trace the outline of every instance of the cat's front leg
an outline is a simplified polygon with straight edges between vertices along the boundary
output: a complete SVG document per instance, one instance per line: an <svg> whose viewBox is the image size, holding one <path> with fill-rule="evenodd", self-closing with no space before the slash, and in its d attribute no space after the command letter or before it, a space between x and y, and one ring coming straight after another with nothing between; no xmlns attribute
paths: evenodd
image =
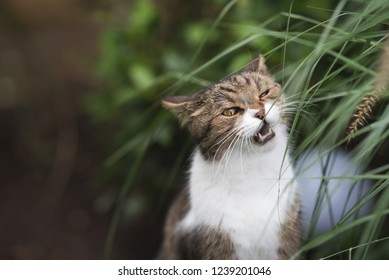
<svg viewBox="0 0 389 280"><path fill-rule="evenodd" d="M217 260L229 260L236 259L235 251L234 246L228 234L220 230L211 228L206 226L198 226L193 229L187 232L183 233L180 239L179 249L181 257L184 259Z"/></svg>

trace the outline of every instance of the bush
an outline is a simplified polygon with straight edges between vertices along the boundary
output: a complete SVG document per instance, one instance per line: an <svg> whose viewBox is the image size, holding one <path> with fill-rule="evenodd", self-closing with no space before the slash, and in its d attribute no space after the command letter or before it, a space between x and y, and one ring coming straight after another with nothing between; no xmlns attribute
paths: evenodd
<svg viewBox="0 0 389 280"><path fill-rule="evenodd" d="M363 163L364 171L353 180L364 178L375 180L374 186L331 232L317 237L310 235L302 251L312 258L321 258L334 254L334 258L348 258L349 254L342 253L344 249L353 248L352 258L388 258L383 246L373 247L388 231L383 225L389 202L387 158L382 154L388 152L387 137L388 110L385 100L386 90L381 95L380 106L373 107L370 116L374 121L359 126L352 140L345 133L358 105L367 93L374 91L378 56L383 48L389 16L387 0L359 1L292 1L272 1L272 5L259 1L198 1L194 2L137 0L124 9L124 15L116 19L109 13L101 14L108 23L102 39L102 54L99 63L99 72L104 82L104 89L86 102L90 114L98 121L114 125L110 146L112 152L107 160L106 179L125 182L120 190L106 249L108 255L117 229L120 224L144 213L163 213L173 189L181 184L193 143L168 112L160 109L160 96L179 94L191 94L233 72L238 70L260 51L265 56L276 78L282 85L293 107L295 115L291 125L292 154L295 159L304 151L322 146L321 158L349 142L349 152L355 162ZM361 205L375 200L375 207L371 215L359 218L354 223L346 224L346 218L355 215Z"/></svg>

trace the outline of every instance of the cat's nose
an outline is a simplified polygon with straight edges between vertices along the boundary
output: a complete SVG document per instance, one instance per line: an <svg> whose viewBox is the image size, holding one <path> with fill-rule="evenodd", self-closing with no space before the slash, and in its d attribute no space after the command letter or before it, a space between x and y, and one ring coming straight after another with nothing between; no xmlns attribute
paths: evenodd
<svg viewBox="0 0 389 280"><path fill-rule="evenodd" d="M255 115L255 117L261 119L259 120L263 120L265 117L265 111L264 109L260 109Z"/></svg>

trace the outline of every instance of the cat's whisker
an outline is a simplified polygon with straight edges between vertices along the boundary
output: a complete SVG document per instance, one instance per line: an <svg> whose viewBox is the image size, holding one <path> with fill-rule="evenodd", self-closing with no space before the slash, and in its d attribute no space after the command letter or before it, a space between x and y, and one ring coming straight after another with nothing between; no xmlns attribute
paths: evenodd
<svg viewBox="0 0 389 280"><path fill-rule="evenodd" d="M241 174L243 178L244 175L243 159L243 146L245 142L244 139L245 141L244 134L242 138L240 138L240 160Z"/></svg>
<svg viewBox="0 0 389 280"><path fill-rule="evenodd" d="M301 109L300 112L299 117L301 117L310 122L315 121L315 116L314 118L313 114L306 110L305 109ZM283 110L283 114L287 115L285 116L290 116L295 117L297 109L289 108L285 108L287 109Z"/></svg>
<svg viewBox="0 0 389 280"><path fill-rule="evenodd" d="M219 141L218 140L217 144L212 145L209 149L210 150L219 144L219 146L216 150L213 156L213 161L212 159L213 165L217 162L218 162L219 156L218 154L220 149L223 148L223 147L227 141L228 141L233 137L235 137L236 133L236 132L238 129L239 128L235 128L232 130L224 137ZM222 156L223 158L223 155Z"/></svg>
<svg viewBox="0 0 389 280"><path fill-rule="evenodd" d="M231 142L227 148L219 161L219 165L217 171L218 172L220 166L223 164L225 165L223 174L225 174L225 172L228 166L229 159L231 155L236 144L238 137L237 133L236 135L235 133L234 137ZM231 147L232 145L232 149ZM225 160L226 159L228 160Z"/></svg>
<svg viewBox="0 0 389 280"><path fill-rule="evenodd" d="M307 110L304 108L308 106L306 105L301 106L303 107L298 107L300 106L300 102L298 101L289 101L284 104L282 111L283 114L289 116L287 115L295 116L297 111L299 110L300 114L298 115L302 117L305 119L310 122L315 120L314 116Z"/></svg>
<svg viewBox="0 0 389 280"><path fill-rule="evenodd" d="M219 169L221 173L222 174L222 178L227 178L226 175L227 171L229 167L229 162L233 149L235 146L237 142L237 137L234 137L233 141L229 144L229 148L226 150L221 159L219 162L219 166L217 172L219 175ZM232 149L230 148L232 145Z"/></svg>
<svg viewBox="0 0 389 280"><path fill-rule="evenodd" d="M227 134L227 135L213 145L209 148L209 150L218 145L221 146L222 146L223 143L222 143L227 137L231 137L230 136L238 131L239 131L240 128L238 127L233 128L231 131L230 130Z"/></svg>
<svg viewBox="0 0 389 280"><path fill-rule="evenodd" d="M256 153L256 151L253 144L251 139L252 139L253 136L248 136L247 142L249 143L249 148L250 146L251 150L252 153Z"/></svg>
<svg viewBox="0 0 389 280"><path fill-rule="evenodd" d="M223 147L226 142L230 140L231 137L235 136L239 132L240 128L234 128L233 130L226 135L223 139L218 142L219 143L219 147L217 149L214 154L213 161L214 163L218 158L218 154L219 150ZM211 147L210 149L216 146L216 144L212 146Z"/></svg>

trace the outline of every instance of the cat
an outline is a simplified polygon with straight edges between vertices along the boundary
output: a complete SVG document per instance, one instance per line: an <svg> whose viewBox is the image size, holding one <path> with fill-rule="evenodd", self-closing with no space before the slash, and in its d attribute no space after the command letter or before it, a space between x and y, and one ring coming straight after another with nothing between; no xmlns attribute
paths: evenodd
<svg viewBox="0 0 389 280"><path fill-rule="evenodd" d="M288 142L288 123L286 99L279 84L274 81L266 66L264 57L260 55L238 73L230 76L192 96L175 96L162 98L162 105L173 112L182 123L188 123L189 132L198 145L192 157L188 186L178 196L169 210L164 229L164 237L158 259L289 259L297 253L301 245L302 231L300 220L300 206L299 189L295 181L290 159L287 152Z"/></svg>

